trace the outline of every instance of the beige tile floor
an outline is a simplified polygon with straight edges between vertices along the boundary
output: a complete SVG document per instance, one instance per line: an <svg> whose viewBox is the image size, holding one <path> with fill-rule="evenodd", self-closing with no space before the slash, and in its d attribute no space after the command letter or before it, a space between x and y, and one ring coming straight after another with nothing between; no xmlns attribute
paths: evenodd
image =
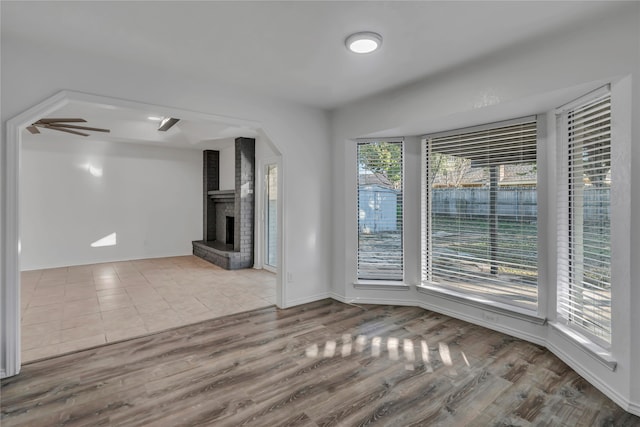
<svg viewBox="0 0 640 427"><path fill-rule="evenodd" d="M176 257L106 263L21 272L22 336L22 363L163 330L225 315L275 304L275 274L262 270L251 269L227 271L193 256Z"/></svg>

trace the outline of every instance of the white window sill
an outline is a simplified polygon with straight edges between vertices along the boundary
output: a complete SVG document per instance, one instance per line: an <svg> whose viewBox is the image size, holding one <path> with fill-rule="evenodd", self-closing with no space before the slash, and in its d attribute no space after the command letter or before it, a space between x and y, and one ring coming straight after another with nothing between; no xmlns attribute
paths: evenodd
<svg viewBox="0 0 640 427"><path fill-rule="evenodd" d="M358 280L353 283L355 289L376 290L397 290L406 291L410 290L410 286L400 281L371 280Z"/></svg>
<svg viewBox="0 0 640 427"><path fill-rule="evenodd" d="M487 311L536 324L541 325L546 324L546 318L542 317L535 311L490 300L481 297L454 291L449 289L422 284L417 287L418 292L438 297L477 308Z"/></svg>
<svg viewBox="0 0 640 427"><path fill-rule="evenodd" d="M600 346L565 324L553 321L549 323L551 327L560 333L562 337L582 350L589 355L612 371L615 371L617 367L617 362L613 357L610 351Z"/></svg>

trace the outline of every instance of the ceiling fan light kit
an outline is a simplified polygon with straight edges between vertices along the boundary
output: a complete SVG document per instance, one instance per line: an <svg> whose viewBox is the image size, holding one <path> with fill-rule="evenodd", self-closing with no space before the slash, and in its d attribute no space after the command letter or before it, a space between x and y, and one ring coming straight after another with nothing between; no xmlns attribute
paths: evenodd
<svg viewBox="0 0 640 427"><path fill-rule="evenodd" d="M82 136L89 136L89 134L81 131L89 131L110 133L110 129L106 129L91 127L69 124L70 123L86 123L86 120L79 118L45 118L37 121L26 128L31 134L41 134L39 128L49 129Z"/></svg>
<svg viewBox="0 0 640 427"><path fill-rule="evenodd" d="M166 131L173 126L180 120L176 118L174 118L168 117L163 119L160 123L160 128L159 126L158 131Z"/></svg>

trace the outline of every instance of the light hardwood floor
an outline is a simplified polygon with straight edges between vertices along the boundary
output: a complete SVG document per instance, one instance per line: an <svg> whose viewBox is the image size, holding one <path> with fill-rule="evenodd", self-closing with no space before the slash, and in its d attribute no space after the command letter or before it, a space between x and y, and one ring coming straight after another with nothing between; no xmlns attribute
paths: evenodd
<svg viewBox="0 0 640 427"><path fill-rule="evenodd" d="M22 337L22 361L27 362L93 346L125 339L243 311L273 305L275 301L275 274L262 270L249 269L228 271L193 256L173 257L117 262L29 271L21 273Z"/></svg>
<svg viewBox="0 0 640 427"><path fill-rule="evenodd" d="M371 425L410 426L640 426L640 419L625 412L545 349L513 337L415 307L355 306L324 300L284 310L270 307L233 315L25 365L18 376L2 380L2 426L30 425L35 426L75 425L80 426L192 426L199 425L234 426L358 426Z"/></svg>

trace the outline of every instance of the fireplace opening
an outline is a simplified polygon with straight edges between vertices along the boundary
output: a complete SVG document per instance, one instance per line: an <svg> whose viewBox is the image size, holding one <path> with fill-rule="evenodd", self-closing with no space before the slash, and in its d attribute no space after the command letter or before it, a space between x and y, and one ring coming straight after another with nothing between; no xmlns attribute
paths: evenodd
<svg viewBox="0 0 640 427"><path fill-rule="evenodd" d="M226 216L226 238L225 243L229 245L234 245L234 232L235 226L234 221L234 217L228 216Z"/></svg>

